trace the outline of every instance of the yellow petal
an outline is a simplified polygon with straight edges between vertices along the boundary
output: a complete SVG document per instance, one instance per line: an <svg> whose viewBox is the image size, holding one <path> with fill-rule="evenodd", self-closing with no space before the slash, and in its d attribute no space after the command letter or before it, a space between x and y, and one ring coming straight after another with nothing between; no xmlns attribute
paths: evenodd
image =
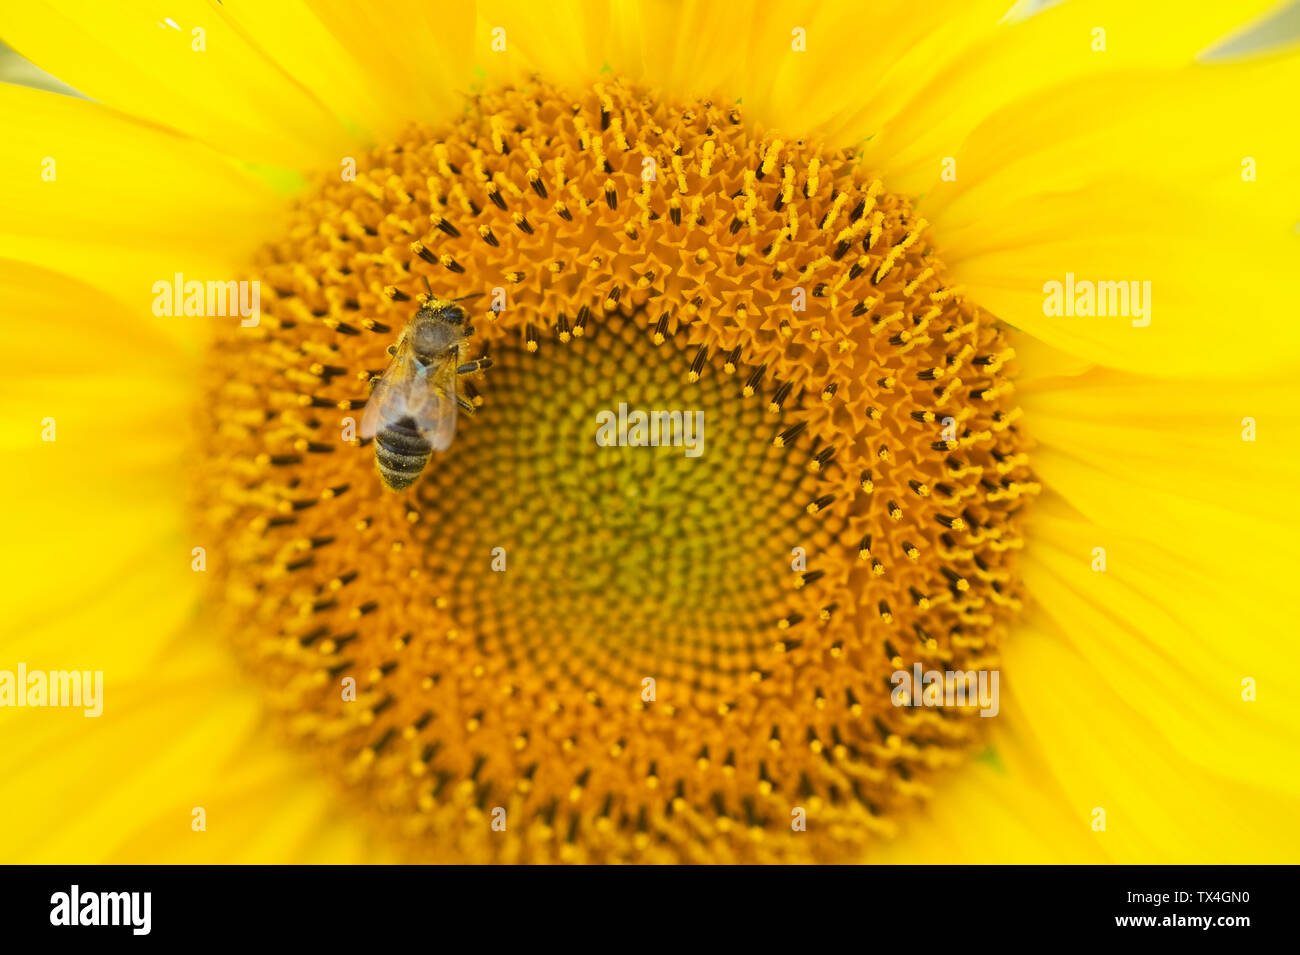
<svg viewBox="0 0 1300 955"><path fill-rule="evenodd" d="M987 719L989 734L987 749L935 783L933 797L905 822L899 836L869 853L870 862L886 864L1074 864L1104 862L1108 857L1053 775L1045 772L1038 739L1029 724L1032 718L1014 692L1015 683L1004 667L999 676L999 715Z"/></svg>
<svg viewBox="0 0 1300 955"><path fill-rule="evenodd" d="M1040 381L1022 393L1021 405L1038 444L1033 456L1036 474L1050 490L1031 511L1022 577L1038 605L1039 629L1057 628L1097 672L1089 678L1110 688L1139 725L1150 728L1179 759L1248 785L1300 792L1300 778L1287 754L1300 745L1300 696L1286 670L1291 628L1278 625L1300 551L1296 543L1300 520L1288 497L1300 474L1294 449L1300 438L1300 416L1291 407L1292 379L1177 383L1110 370ZM1244 680L1254 681L1257 700L1243 700Z"/></svg>
<svg viewBox="0 0 1300 955"><path fill-rule="evenodd" d="M0 31L7 43L41 68L106 106L172 129L248 162L292 168L317 168L325 157L346 155L353 137L334 114L334 108L284 70L243 28L227 7L193 0L174 0L164 7L139 0L108 5L35 2L6 5L0 20Z"/></svg>
<svg viewBox="0 0 1300 955"><path fill-rule="evenodd" d="M1004 665L1023 719L1019 722L1037 738L1036 770L1054 776L1079 827L1095 839L1112 861L1129 864L1174 863L1280 862L1295 858L1300 839L1277 820L1294 818L1300 806L1293 789L1274 788L1278 773L1295 774L1282 766L1253 764L1249 753L1237 757L1244 767L1254 766L1265 773L1256 782L1235 780L1197 766L1168 734L1168 727L1153 724L1144 716L1147 688L1139 673L1126 681L1110 660L1096 661L1082 626L1067 632L1049 621L1032 619L1004 653ZM1105 831L1091 829L1096 809L1105 810Z"/></svg>
<svg viewBox="0 0 1300 955"><path fill-rule="evenodd" d="M960 190L973 181L965 141L986 119L1008 109L1014 118L1017 103L1062 86L1135 70L1168 72L1190 65L1198 53L1231 30L1260 16L1276 0L1247 0L1235 3L1190 5L1163 0L1136 4L1125 0L1074 0L1049 7L1028 19L1004 18L1006 4L976 10L973 4L954 19L959 29L947 37L947 46L923 58L910 55L903 69L895 70L879 96L861 96L862 81L855 76L846 91L847 102L827 127L848 144L868 139L864 160L881 173L888 188L912 194ZM1099 90L1087 113L1114 110L1124 101L1106 97ZM954 184L940 178L945 157L957 159L958 178ZM845 68L858 73L873 69L874 55L853 58ZM1035 138L1046 131L1030 127Z"/></svg>
<svg viewBox="0 0 1300 955"><path fill-rule="evenodd" d="M1181 758L1215 772L1282 789L1300 791L1300 774L1288 769L1287 755L1300 743L1299 697L1291 687L1284 666L1286 637L1276 628L1276 611L1259 599L1265 588L1241 590L1247 579L1224 580L1217 567L1204 567L1133 534L1079 520L1041 514L1036 517L1023 571L1025 584L1039 606L1039 614L1069 636L1076 649L1097 671L1091 678L1111 688L1137 720L1153 728ZM1258 700L1242 700L1243 680L1253 680ZM1096 546L1105 549L1105 571L1093 570ZM1006 664L1013 679L1022 680L1011 655Z"/></svg>
<svg viewBox="0 0 1300 955"><path fill-rule="evenodd" d="M1110 371L1096 371L1023 391L1020 400L1028 426L1038 445L1032 454L1037 475L1085 519L1104 527L1138 535L1233 581L1255 579L1263 587L1281 584L1288 570L1285 557L1298 551L1294 531L1300 523L1288 493L1300 477L1294 449L1300 437L1300 420L1290 399L1293 378L1261 379L1236 382L1174 382Z"/></svg>
<svg viewBox="0 0 1300 955"><path fill-rule="evenodd" d="M277 227L279 203L267 187L205 147L124 116L98 104L43 91L0 85L0 111L5 117L6 146L0 153L0 202L7 214L0 235L0 257L28 262L71 275L110 291L145 323L152 321L153 283L180 272L200 281L233 279L253 250Z"/></svg>
<svg viewBox="0 0 1300 955"><path fill-rule="evenodd" d="M8 581L5 618L0 624L0 644L7 662L49 660L56 670L90 654L80 665L133 673L149 665L150 653L194 610L199 578L192 568L192 548L209 542L194 541L184 532L183 511L186 480L181 458L193 394L193 365L180 340L85 284L32 266L0 260L0 312L6 316L5 347L14 367L0 381L0 446L5 453L6 538L23 544L4 549L0 570ZM117 621L132 621L127 640L118 635ZM207 319L168 319L192 325Z"/></svg>
<svg viewBox="0 0 1300 955"><path fill-rule="evenodd" d="M252 863L381 861L392 858L382 845L371 849L360 826L341 815L338 796L265 723L256 697L206 631L176 633L171 649L152 658L153 668L133 678L105 671L102 715L88 718L78 709L3 708L0 712L0 734L7 742L0 760L0 813L24 823L7 835L6 860L33 863ZM194 830L195 808L205 811L206 830Z"/></svg>
<svg viewBox="0 0 1300 955"><path fill-rule="evenodd" d="M330 89L339 47L364 78L364 88L377 91L346 111L379 135L389 134L409 122L437 122L459 111L474 79L473 65L487 54L486 38L479 34L474 3L433 4L404 0L380 4L361 4L338 0L310 0L300 5L260 5L238 14L241 22L263 43L268 43L275 59L312 89ZM307 29L305 45L298 30L300 21ZM291 18L291 29L277 21L282 17Z"/></svg>
<svg viewBox="0 0 1300 955"><path fill-rule="evenodd" d="M997 113L976 129L959 150L957 181L933 188L920 205L951 274L973 300L1029 334L1095 363L1166 376L1193 374L1212 376L1282 369L1300 353L1300 332L1279 299L1279 282L1292 271L1300 245L1300 131L1278 115L1276 91L1300 84L1300 56L1255 62L1196 66L1175 74L1122 73L1052 90ZM1142 296L1142 311L1131 297L1127 315L1045 315L1083 283L1122 282ZM1258 180L1243 179L1248 159L1257 164Z"/></svg>
<svg viewBox="0 0 1300 955"><path fill-rule="evenodd" d="M537 71L560 87L595 81L611 53L610 4L589 0L542 4L504 0L488 0L477 5L480 27L478 61L490 83L517 77L524 70ZM492 39L504 42L505 50L493 50Z"/></svg>

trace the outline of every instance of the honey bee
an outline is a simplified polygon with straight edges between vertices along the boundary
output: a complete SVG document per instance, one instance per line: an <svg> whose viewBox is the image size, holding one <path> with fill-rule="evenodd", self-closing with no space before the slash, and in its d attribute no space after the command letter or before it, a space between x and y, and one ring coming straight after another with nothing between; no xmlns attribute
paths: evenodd
<svg viewBox="0 0 1300 955"><path fill-rule="evenodd" d="M397 342L388 349L393 361L376 382L362 414L360 434L363 439L373 437L377 468L385 485L396 492L409 488L421 475L434 451L443 452L451 445L455 434L458 408L473 414L473 404L455 390L457 377L491 367L490 357L467 362L468 338L474 333L465 311L455 302L436 299L430 294L407 324Z"/></svg>

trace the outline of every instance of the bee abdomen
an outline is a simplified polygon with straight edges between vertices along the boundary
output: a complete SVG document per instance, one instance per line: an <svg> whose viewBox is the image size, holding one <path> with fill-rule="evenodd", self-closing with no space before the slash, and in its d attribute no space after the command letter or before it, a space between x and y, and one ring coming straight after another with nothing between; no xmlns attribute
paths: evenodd
<svg viewBox="0 0 1300 955"><path fill-rule="evenodd" d="M419 433L408 419L404 420L377 433L375 439L375 455L377 467L386 485L394 491L404 490L412 485L422 472L432 454L432 447Z"/></svg>

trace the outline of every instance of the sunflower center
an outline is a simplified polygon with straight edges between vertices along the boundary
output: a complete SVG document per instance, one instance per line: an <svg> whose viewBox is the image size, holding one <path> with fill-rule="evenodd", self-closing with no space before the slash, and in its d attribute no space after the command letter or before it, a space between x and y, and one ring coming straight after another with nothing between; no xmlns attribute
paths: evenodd
<svg viewBox="0 0 1300 955"><path fill-rule="evenodd" d="M750 679L760 632L787 613L793 548L812 539L823 521L805 511L818 485L803 456L773 445L781 420L716 373L691 382L688 355L670 341L656 348L637 319L614 316L581 339L537 354L515 345L494 350L486 406L463 428L454 453L434 462L438 472L420 488L423 536L431 576L451 582L454 616L514 669L534 669L542 660L580 661L565 683L587 690L595 678L626 689L668 672L678 691L716 703Z"/></svg>
<svg viewBox="0 0 1300 955"><path fill-rule="evenodd" d="M266 305L260 326L230 330L211 353L198 527L215 552L213 604L283 721L349 788L357 805L422 858L736 860L857 858L981 738L973 706L900 706L893 673L907 668L967 673L997 667L996 648L1019 603L1015 564L1023 502L1036 491L1016 425L1004 329L947 283L922 219L846 155L750 128L735 108L668 102L616 83L568 94L539 84L477 96L456 123L420 128L358 160L355 178L322 183L258 264ZM470 355L491 354L493 366L458 379L474 409L410 491L387 491L356 422L427 282L440 299L462 298L474 327Z"/></svg>

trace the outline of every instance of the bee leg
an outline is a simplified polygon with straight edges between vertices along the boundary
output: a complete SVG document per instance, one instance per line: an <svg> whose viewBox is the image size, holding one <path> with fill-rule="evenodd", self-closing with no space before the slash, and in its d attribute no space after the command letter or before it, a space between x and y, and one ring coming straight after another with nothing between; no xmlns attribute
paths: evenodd
<svg viewBox="0 0 1300 955"><path fill-rule="evenodd" d="M457 394L455 397L460 408L466 413L472 415L476 409L472 402L462 395Z"/></svg>
<svg viewBox="0 0 1300 955"><path fill-rule="evenodd" d="M456 370L458 375L463 375L472 373L489 368L493 363L491 358L484 357L474 361L460 365Z"/></svg>

